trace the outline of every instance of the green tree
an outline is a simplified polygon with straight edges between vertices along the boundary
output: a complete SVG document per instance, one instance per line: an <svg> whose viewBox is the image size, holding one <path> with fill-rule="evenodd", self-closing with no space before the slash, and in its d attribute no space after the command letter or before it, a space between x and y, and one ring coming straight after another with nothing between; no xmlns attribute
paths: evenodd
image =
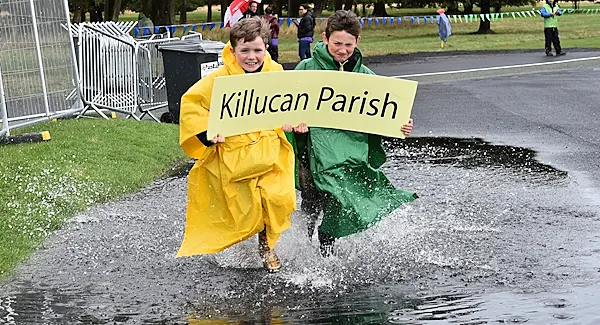
<svg viewBox="0 0 600 325"><path fill-rule="evenodd" d="M472 3L479 6L481 10L480 13L486 15L491 13L491 8L495 8L495 12L500 12L501 8L505 6L520 6L528 4L534 6L536 2L533 0L477 0ZM475 33L480 34L485 34L494 33L491 28L491 22L487 19L480 19L480 23L478 31Z"/></svg>

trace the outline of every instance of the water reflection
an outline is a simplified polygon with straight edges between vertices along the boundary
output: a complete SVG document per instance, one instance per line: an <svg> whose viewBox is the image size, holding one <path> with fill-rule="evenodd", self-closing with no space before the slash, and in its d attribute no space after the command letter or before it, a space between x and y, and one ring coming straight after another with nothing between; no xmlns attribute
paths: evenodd
<svg viewBox="0 0 600 325"><path fill-rule="evenodd" d="M473 292L468 293L463 291L450 290L442 294L430 294L424 293L413 297L397 295L402 291L397 288L373 288L367 291L355 292L349 295L339 296L333 299L325 297L309 297L293 302L297 305L283 309L276 307L263 307L254 312L231 314L224 312L213 315L198 316L187 318L188 324L314 324L339 324L343 325L370 324L398 324L409 325L423 324L428 321L455 320L461 316L461 324L475 324L480 318L468 316L481 310L482 299Z"/></svg>

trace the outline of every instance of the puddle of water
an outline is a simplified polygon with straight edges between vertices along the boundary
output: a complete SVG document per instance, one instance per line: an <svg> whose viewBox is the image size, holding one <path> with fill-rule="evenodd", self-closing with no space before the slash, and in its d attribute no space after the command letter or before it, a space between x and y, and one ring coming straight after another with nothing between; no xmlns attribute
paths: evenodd
<svg viewBox="0 0 600 325"><path fill-rule="evenodd" d="M406 288L389 287L384 289L380 287L343 296L326 296L298 297L293 306L260 304L244 312L230 313L226 310L220 310L207 317L190 316L187 320L189 324L394 324L411 325L434 324L460 324L464 325L483 324L597 324L600 320L600 316L595 310L596 305L594 289L582 288L560 294L549 292L530 293L504 292L487 293L463 288L436 288L429 292L424 291L402 295ZM571 300L558 298L569 294Z"/></svg>
<svg viewBox="0 0 600 325"><path fill-rule="evenodd" d="M96 324L111 323L272 324L470 324L522 323L535 324L594 324L597 319L594 304L600 297L597 289L600 246L597 228L598 215L578 199L568 174L537 162L533 151L521 148L491 145L478 139L410 138L405 141L387 143L391 157L383 169L398 187L417 191L420 199L398 210L368 231L339 240L335 257L324 259L319 256L317 243L307 240L304 216L294 213L291 228L282 235L277 251L285 266L279 274L266 275L260 267L254 238L214 256L179 259L171 258L181 238L170 234L181 232L183 199L174 206L173 196L185 197L185 179L172 179L158 182L122 206L118 203L114 209L126 215L90 216L97 222L76 224L77 235L65 241L73 250L58 250L44 260L64 259L64 265L36 265L26 278L35 278L36 282L20 279L13 281L8 294L0 293L0 324ZM170 215L153 211L152 206L177 210ZM122 224L139 221L134 233ZM87 247L86 256L69 256ZM123 247L136 249L123 252ZM569 288L555 293L556 288Z"/></svg>

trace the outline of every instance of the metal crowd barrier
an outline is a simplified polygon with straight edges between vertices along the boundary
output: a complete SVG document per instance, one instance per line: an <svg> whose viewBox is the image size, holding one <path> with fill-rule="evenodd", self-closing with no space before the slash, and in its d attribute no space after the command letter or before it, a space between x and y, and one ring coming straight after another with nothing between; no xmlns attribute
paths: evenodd
<svg viewBox="0 0 600 325"><path fill-rule="evenodd" d="M166 81L164 73L164 69L162 53L158 49L160 45L167 43L178 38L166 38L164 39L156 39L138 42L137 51L137 62L139 81L139 100L138 107L141 113L140 119L147 115L157 122L160 121L151 111L169 106L168 105L167 96Z"/></svg>
<svg viewBox="0 0 600 325"><path fill-rule="evenodd" d="M10 1L0 1L0 71L0 113L1 123L0 136L10 135L10 129L16 128L67 115L75 114L82 108L75 91L77 79L74 56L74 50L71 33L60 26L69 20L68 4L66 0L49 0L45 1L27 0L12 0Z"/></svg>
<svg viewBox="0 0 600 325"><path fill-rule="evenodd" d="M82 23L77 25L78 35L78 59L80 79L79 88L85 107L79 116L84 116L91 109L104 118L108 118L104 111L115 112L125 114L128 118L141 119L148 116L159 123L159 119L151 111L168 106L162 54L158 49L159 45L180 39L171 37L169 33L161 34L156 34L140 39L133 38L130 33L135 24L118 25L111 22L105 23Z"/></svg>
<svg viewBox="0 0 600 325"><path fill-rule="evenodd" d="M80 24L78 35L78 60L80 80L79 88L85 107L79 116L82 116L91 109L95 111L101 116L108 119L103 110L123 113L129 117L136 117L136 99L138 94L135 56L136 46L133 38L118 29L114 30L107 28L99 28L93 24Z"/></svg>

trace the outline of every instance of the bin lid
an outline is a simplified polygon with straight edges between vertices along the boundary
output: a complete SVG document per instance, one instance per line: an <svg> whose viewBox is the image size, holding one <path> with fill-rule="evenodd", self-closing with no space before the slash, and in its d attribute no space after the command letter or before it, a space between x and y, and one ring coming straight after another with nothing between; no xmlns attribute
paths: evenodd
<svg viewBox="0 0 600 325"><path fill-rule="evenodd" d="M220 54L226 45L222 42L209 40L187 39L185 40L181 40L169 42L159 46L159 50L164 51L170 51L190 53L213 53Z"/></svg>

